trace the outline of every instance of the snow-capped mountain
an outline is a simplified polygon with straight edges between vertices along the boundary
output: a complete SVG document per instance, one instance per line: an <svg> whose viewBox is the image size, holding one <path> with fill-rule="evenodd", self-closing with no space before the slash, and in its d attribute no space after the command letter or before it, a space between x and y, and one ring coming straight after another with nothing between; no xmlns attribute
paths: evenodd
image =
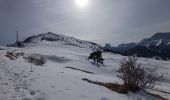
<svg viewBox="0 0 170 100"><path fill-rule="evenodd" d="M125 52L130 49L131 49L139 44L135 43L123 44L118 45L117 47L113 47L109 44L108 43L106 44L105 45L104 49L108 51L110 51L110 50L115 52L116 53L121 53Z"/></svg>
<svg viewBox="0 0 170 100"><path fill-rule="evenodd" d="M50 32L47 33L39 34L35 36L31 36L27 38L22 42L27 43L38 43L43 41L58 42L59 42L65 45L69 45L83 48L89 48L96 49L101 48L101 46L95 43L87 41L82 40L67 36L63 35Z"/></svg>
<svg viewBox="0 0 170 100"><path fill-rule="evenodd" d="M151 38L149 38L142 40L139 44L144 46L148 46L147 47L152 45L153 46L165 46L170 45L170 32L166 32L168 33L158 33L154 34Z"/></svg>
<svg viewBox="0 0 170 100"><path fill-rule="evenodd" d="M138 44L136 43L130 43L128 44L121 44L118 46L118 50L122 52L126 51L136 46Z"/></svg>
<svg viewBox="0 0 170 100"><path fill-rule="evenodd" d="M126 55L132 55L134 54L141 57L153 57L157 56L162 58L165 59L170 58L170 32L162 33L160 33L162 32L154 34L152 37L145 39L144 38L141 42L137 43L134 43L122 44L117 47L108 48L106 45L105 48L111 49L114 53L118 53Z"/></svg>

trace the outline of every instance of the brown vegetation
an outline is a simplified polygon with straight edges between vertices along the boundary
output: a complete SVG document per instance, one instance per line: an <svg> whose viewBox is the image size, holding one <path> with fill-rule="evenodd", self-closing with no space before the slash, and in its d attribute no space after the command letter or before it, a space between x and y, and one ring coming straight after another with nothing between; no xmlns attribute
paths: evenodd
<svg viewBox="0 0 170 100"><path fill-rule="evenodd" d="M86 78L81 79L84 81L88 81L87 82L101 86L103 86L108 89L118 93L125 94L127 94L129 90L127 86L125 85L118 84L114 83L109 83L97 82L90 80ZM169 100L157 94L154 94L149 92L143 91L146 93L153 96L158 98L160 100Z"/></svg>
<svg viewBox="0 0 170 100"><path fill-rule="evenodd" d="M138 59L137 58L133 56L128 56L130 57L124 58L122 59L120 63L120 68L118 70L118 77L124 81L124 85L127 86L128 90L132 91L133 92L140 91L138 90L143 90L152 89L154 86L156 84L154 83L163 79L163 75L159 75L156 68L153 68L145 66L145 67L140 63L138 63Z"/></svg>
<svg viewBox="0 0 170 100"><path fill-rule="evenodd" d="M118 93L124 94L128 93L128 89L127 88L125 85L122 85L114 83L108 83L98 82L92 81L86 78L81 79L84 81L86 81L90 83L92 83L98 85L103 86L109 89Z"/></svg>
<svg viewBox="0 0 170 100"><path fill-rule="evenodd" d="M12 60L13 60L17 59L17 55L13 52L7 52L5 56L11 59Z"/></svg>
<svg viewBox="0 0 170 100"><path fill-rule="evenodd" d="M38 54L32 54L23 58L29 63L31 63L37 65L42 65L46 63L46 60L42 55Z"/></svg>
<svg viewBox="0 0 170 100"><path fill-rule="evenodd" d="M64 68L67 68L80 71L91 74L94 74L94 72L87 71L80 69L72 67L65 66L67 67Z"/></svg>

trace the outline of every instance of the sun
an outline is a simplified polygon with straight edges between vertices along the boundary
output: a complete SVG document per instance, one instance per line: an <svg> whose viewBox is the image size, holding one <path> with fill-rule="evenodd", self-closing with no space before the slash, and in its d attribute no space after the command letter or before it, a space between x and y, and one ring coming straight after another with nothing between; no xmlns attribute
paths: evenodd
<svg viewBox="0 0 170 100"><path fill-rule="evenodd" d="M89 0L75 0L76 4L81 7L83 7L87 6Z"/></svg>

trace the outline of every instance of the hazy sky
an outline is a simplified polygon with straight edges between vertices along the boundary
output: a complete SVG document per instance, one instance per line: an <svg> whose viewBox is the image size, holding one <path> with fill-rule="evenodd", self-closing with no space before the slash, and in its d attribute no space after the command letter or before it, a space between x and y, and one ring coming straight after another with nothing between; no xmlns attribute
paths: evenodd
<svg viewBox="0 0 170 100"><path fill-rule="evenodd" d="M21 41L24 37L35 34L49 32L53 32L75 37L81 39L93 41L102 44L107 43L111 43L112 45L116 45L122 43L133 42L137 42L144 38L152 35L156 32L166 32L170 31L170 0L89 0L88 5L82 8L76 5L75 0L0 0L0 44L15 42L15 36L16 30L20 31L20 37Z"/></svg>

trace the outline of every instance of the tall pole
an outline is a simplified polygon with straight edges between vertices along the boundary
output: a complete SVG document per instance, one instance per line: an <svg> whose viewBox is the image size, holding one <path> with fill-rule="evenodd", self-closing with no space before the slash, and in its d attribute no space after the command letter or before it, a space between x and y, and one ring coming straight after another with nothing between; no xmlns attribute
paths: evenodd
<svg viewBox="0 0 170 100"><path fill-rule="evenodd" d="M20 32L16 31L16 44L18 41L18 33Z"/></svg>

